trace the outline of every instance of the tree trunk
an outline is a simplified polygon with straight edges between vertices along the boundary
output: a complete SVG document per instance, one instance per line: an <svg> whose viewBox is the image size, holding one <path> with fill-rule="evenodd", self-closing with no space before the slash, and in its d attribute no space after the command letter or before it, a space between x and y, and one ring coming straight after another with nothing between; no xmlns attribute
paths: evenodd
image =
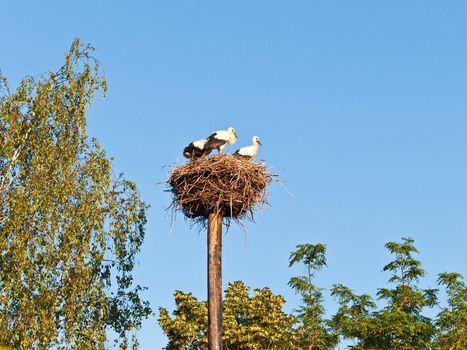
<svg viewBox="0 0 467 350"><path fill-rule="evenodd" d="M222 289L221 266L222 244L222 216L219 214L210 213L208 219L208 350L222 350Z"/></svg>

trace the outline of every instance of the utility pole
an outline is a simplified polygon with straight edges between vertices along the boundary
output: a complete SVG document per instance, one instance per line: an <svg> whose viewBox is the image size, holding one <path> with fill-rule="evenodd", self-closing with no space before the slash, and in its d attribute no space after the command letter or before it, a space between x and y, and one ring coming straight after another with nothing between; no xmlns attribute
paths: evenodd
<svg viewBox="0 0 467 350"><path fill-rule="evenodd" d="M221 214L217 213L210 213L208 217L208 272L208 350L222 350L222 269L221 265L222 261L222 224L223 218Z"/></svg>

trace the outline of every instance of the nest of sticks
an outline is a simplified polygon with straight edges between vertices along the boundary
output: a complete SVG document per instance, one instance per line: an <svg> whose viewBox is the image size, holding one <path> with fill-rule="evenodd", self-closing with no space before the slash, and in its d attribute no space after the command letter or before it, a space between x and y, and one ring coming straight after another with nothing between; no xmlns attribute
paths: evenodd
<svg viewBox="0 0 467 350"><path fill-rule="evenodd" d="M273 180L273 175L269 173L265 164L247 160L227 154L219 154L208 157L204 157L190 161L183 165L174 167L170 173L168 181L170 191L173 195L172 208L183 213L188 218L205 224L209 214L214 213L219 214L226 218L240 222L246 218L253 221L254 217L254 211L267 203L267 192L268 186Z"/></svg>

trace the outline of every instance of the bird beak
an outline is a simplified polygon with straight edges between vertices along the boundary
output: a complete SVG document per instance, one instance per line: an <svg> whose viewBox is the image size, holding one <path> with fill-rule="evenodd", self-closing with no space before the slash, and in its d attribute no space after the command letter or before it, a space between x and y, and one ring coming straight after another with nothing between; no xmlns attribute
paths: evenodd
<svg viewBox="0 0 467 350"><path fill-rule="evenodd" d="M262 144L258 139L258 144L262 145Z"/></svg>

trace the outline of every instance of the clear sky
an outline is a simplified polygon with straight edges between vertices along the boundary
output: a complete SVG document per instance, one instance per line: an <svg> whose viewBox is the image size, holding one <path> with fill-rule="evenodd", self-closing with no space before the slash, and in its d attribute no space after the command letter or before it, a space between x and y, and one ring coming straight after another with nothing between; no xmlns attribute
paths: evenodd
<svg viewBox="0 0 467 350"><path fill-rule="evenodd" d="M343 283L359 293L374 293L389 277L380 271L389 258L383 245L406 235L414 238L427 274L421 285L435 287L436 273L455 270L467 276L467 115L467 1L398 0L388 1L309 0L303 1L71 1L1 1L2 36L0 48L0 68L14 86L22 76L39 74L58 67L75 36L97 48L96 55L104 66L109 86L108 98L97 101L89 111L89 131L115 159L115 168L137 183L145 200L151 205L148 217L147 234L136 271L136 280L150 289L144 294L156 311L159 306L173 309L173 290L190 291L203 300L206 296L206 234L193 229L178 215L173 228L165 210L171 199L161 182L167 178L167 165L184 161L180 151L191 141L208 136L211 131L235 126L240 140L230 149L249 144L252 135L260 135L263 144L259 154L283 180L290 194L278 184L271 185L270 206L259 213L255 224L247 223L247 233L234 226L224 237L223 283L240 279L253 287L270 286L273 292L287 297L287 311L297 306L298 299L287 286L288 279L301 270L288 268L288 255L298 243L326 243L328 250L328 267L321 272L316 282L325 289L327 311L333 312L337 306L327 291L333 283ZM154 318L149 319L139 334L142 349L160 349L166 341Z"/></svg>

